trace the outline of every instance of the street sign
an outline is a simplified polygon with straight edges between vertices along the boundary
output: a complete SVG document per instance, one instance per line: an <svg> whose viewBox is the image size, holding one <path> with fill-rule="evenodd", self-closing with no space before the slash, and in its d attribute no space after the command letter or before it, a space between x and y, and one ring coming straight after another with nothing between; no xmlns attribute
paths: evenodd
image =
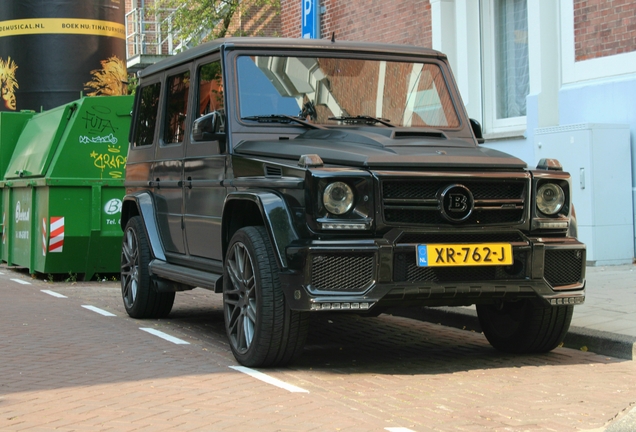
<svg viewBox="0 0 636 432"><path fill-rule="evenodd" d="M302 18L301 22L302 30L302 38L320 38L319 12L318 7L319 0L301 0Z"/></svg>

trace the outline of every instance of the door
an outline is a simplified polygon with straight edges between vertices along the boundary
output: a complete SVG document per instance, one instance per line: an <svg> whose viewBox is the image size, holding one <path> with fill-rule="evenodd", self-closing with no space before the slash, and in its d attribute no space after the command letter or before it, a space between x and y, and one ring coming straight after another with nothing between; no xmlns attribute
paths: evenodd
<svg viewBox="0 0 636 432"><path fill-rule="evenodd" d="M227 155L224 139L218 139L225 133L223 125L216 122L217 129L198 138L189 133L184 164L184 214L185 236L189 255L222 261L221 221L226 189L223 185ZM219 119L224 119L224 99L221 63L216 56L197 63L192 113L194 119L216 111L220 114Z"/></svg>
<svg viewBox="0 0 636 432"><path fill-rule="evenodd" d="M185 245L183 233L183 162L185 142L187 112L190 84L190 71L188 67L181 70L170 71L166 76L162 104L159 140L153 169L151 185L154 191L156 210L160 233L166 253L185 254Z"/></svg>

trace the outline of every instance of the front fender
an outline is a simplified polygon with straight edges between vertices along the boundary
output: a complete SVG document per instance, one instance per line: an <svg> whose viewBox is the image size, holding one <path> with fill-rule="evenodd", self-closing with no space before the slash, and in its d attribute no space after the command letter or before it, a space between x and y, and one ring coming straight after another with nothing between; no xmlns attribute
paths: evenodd
<svg viewBox="0 0 636 432"><path fill-rule="evenodd" d="M291 215L283 198L276 194L268 191L239 191L228 194L224 203L223 220L224 243L223 248L225 254L230 238L234 231L242 227L234 225L233 229L230 220L233 210L242 201L246 201L251 203L259 209L261 218L268 233L273 246L277 261L281 269L287 267L287 261L285 252L286 248L290 243L299 238L298 234L294 228Z"/></svg>
<svg viewBox="0 0 636 432"><path fill-rule="evenodd" d="M141 217L148 237L152 255L159 260L166 261L165 253L160 238L158 225L156 221L154 202L151 193L145 191L127 195L123 198L122 212L122 230L124 230L128 220L136 214Z"/></svg>

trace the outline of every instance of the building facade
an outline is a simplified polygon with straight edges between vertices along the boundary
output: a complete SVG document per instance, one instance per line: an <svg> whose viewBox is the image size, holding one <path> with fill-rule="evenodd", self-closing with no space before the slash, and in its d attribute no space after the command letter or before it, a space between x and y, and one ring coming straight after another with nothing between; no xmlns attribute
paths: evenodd
<svg viewBox="0 0 636 432"><path fill-rule="evenodd" d="M410 44L434 48L447 54L469 115L482 123L487 146L513 154L533 166L543 157L557 157L572 177L572 192L577 211L580 237L588 244L588 261L594 265L633 262L635 245L634 230L636 211L636 102L636 1L630 0L398 0L389 3L377 0L321 0L319 8L321 37L352 40ZM281 36L300 38L303 0L281 0Z"/></svg>

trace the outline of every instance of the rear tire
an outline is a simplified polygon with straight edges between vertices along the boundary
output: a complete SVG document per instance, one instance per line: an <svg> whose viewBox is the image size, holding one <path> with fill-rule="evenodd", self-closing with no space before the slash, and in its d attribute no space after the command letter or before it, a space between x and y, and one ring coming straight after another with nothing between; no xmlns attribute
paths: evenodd
<svg viewBox="0 0 636 432"><path fill-rule="evenodd" d="M477 305L478 318L484 334L492 346L500 351L512 353L544 353L555 349L563 340L570 326L574 306L549 306L539 305L529 300L523 300L515 302L504 302L500 306L492 305Z"/></svg>
<svg viewBox="0 0 636 432"><path fill-rule="evenodd" d="M148 267L151 257L149 244L141 217L136 215L128 221L125 229L122 243L121 266L121 287L123 300L126 311L131 318L163 318L169 314L174 304L175 292L159 293L153 289L153 283L149 274Z"/></svg>
<svg viewBox="0 0 636 432"><path fill-rule="evenodd" d="M278 275L278 268L273 249L265 227L244 227L235 233L230 242L226 256L223 283L224 316L226 330L232 351L238 362L249 367L263 367L280 366L290 363L302 353L308 331L308 313L290 310L286 303L281 287Z"/></svg>

